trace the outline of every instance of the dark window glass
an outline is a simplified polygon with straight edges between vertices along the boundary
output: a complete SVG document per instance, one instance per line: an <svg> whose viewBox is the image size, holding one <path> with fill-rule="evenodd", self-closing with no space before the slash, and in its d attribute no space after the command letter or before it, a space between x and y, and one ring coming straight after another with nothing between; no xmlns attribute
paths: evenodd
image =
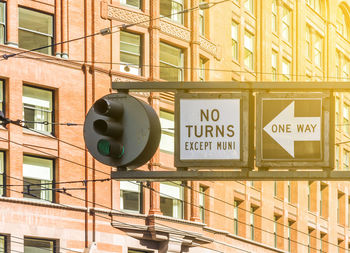
<svg viewBox="0 0 350 253"><path fill-rule="evenodd" d="M55 251L56 245L54 244L56 244L54 240L49 240L30 238L26 238L25 236L24 241L24 253L37 253L41 252L52 253L57 252Z"/></svg>

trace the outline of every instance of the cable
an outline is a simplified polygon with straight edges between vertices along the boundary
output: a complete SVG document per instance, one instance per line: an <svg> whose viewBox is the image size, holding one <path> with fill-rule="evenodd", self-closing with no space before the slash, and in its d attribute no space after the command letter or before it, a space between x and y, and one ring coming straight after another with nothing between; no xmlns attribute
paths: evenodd
<svg viewBox="0 0 350 253"><path fill-rule="evenodd" d="M102 64L107 64L127 66L136 67L143 67L164 68L174 68L170 66L153 65L143 64L141 64L137 65L118 62L114 62L94 61L74 60L72 59L63 59L51 57L26 57L26 56L22 58L41 60L46 60L61 61L65 62L69 61L77 63L81 63ZM242 73L246 73L250 74L252 73L266 75L275 75L282 76L286 74L282 73L276 72L278 73L266 72L253 71L241 70L223 69L209 68L201 68L183 67L179 67L179 69L184 70L199 70L210 71L221 72ZM304 74L289 74L289 76L300 77L309 77L324 78L323 76L315 75L311 76ZM348 80L350 80L350 77L345 77L343 78L327 76L325 79L334 79L340 82ZM286 81L286 83L290 82L291 81ZM15 58L19 58L21 57L17 57Z"/></svg>
<svg viewBox="0 0 350 253"><path fill-rule="evenodd" d="M64 181L63 182L57 181L55 181L54 184L69 184L82 183L84 185L85 185L89 182L104 182L113 180L110 178L105 178L103 179L98 179L82 180ZM6 184L0 184L0 187L14 187L27 186L23 184L15 184L10 185ZM37 186L48 185L53 184L53 183L41 183L39 184L30 184L33 185ZM3 175L7 176L6 174ZM10 177L9 175L8 177Z"/></svg>
<svg viewBox="0 0 350 253"><path fill-rule="evenodd" d="M255 214L253 214L258 216L264 218L270 221L274 221L270 219L261 215ZM300 231L296 229L291 228L292 230L302 233L306 235L308 235L307 233ZM277 223L285 227L289 227L285 225L283 225L285 224ZM230 204L224 201L224 200L220 200L221 201L226 203L228 204ZM7 140L7 139L0 137L0 139L2 139ZM244 209L243 209L244 211L249 212L251 211L248 211ZM319 240L320 240L320 238L314 237L315 238ZM220 199L217 198L216 197L214 198L218 200ZM21 144L16 143L16 144L21 145ZM68 160L68 161L73 162L73 161ZM339 246L334 244L333 244L335 246ZM60 160L60 157L56 157L59 158ZM82 166L84 165L79 164ZM35 148L34 150L36 150ZM63 159L62 157L61 159ZM230 205L232 205L231 203ZM248 225L247 223L246 225Z"/></svg>
<svg viewBox="0 0 350 253"><path fill-rule="evenodd" d="M8 140L4 138L0 137L0 139L1 139L12 142L12 143L23 146L25 145L12 141ZM70 160L58 157L56 158L61 159L63 159L73 163L77 164L81 166L85 166L80 164L79 164L75 162L71 161ZM47 153L40 150L35 149L30 147L27 148L29 148L43 153ZM299 231L301 233L307 234L307 233L297 230L295 231ZM94 169L89 167L88 167L90 169ZM105 174L108 174L104 172L102 172ZM98 171L100 170L95 170ZM259 216L262 217L264 216ZM256 213L255 215L257 215ZM267 217L266 219L268 219ZM247 223L246 225L248 225ZM284 226L286 226L285 224Z"/></svg>
<svg viewBox="0 0 350 253"><path fill-rule="evenodd" d="M116 26L109 27L102 29L98 32L88 35L83 36L76 38L60 42L55 43L48 45L36 48L30 50L26 50L18 53L8 54L4 54L0 56L1 57L0 61L5 60L7 60L12 57L25 54L29 52L32 52L47 48L69 43L83 39L85 39L99 35L106 35L114 33L121 31L121 28L124 29L137 25L156 20L164 18L168 18L172 16L180 14L184 14L190 11L192 11L201 7L201 3L200 5L174 13L168 14L170 15L160 16L156 18L150 19L149 19L130 24L114 25ZM213 5L209 7L212 7L216 5L230 0L224 0L219 2L209 3L207 4L211 4ZM118 30L114 31L111 30L114 28L118 28Z"/></svg>
<svg viewBox="0 0 350 253"><path fill-rule="evenodd" d="M57 156L54 158L60 159L64 161L66 161L79 166L86 167L91 170L99 172L106 175L110 176L110 174L92 167L86 166L77 162L74 162L74 161L61 157ZM31 147L25 145L8 139L1 137L0 136L0 140L2 140L13 143L14 144L22 146L26 148L28 148L36 151L49 156L52 156L52 154L46 152L35 148Z"/></svg>
<svg viewBox="0 0 350 253"><path fill-rule="evenodd" d="M85 167L84 165L71 161L70 160L58 157L56 158L61 159L74 163L75 164L81 165L79 166L83 166ZM12 141L11 141L7 139L0 137L0 139L1 139L12 142L12 143L23 146L25 145ZM35 149L30 147L26 147L43 153L46 153L47 155L47 153L40 150ZM307 234L307 233L297 230L295 230L301 233ZM99 172L105 173L103 174L108 174L106 173L101 171ZM259 216L267 219L268 219L268 218L261 216ZM97 171L100 171L99 170L94 169ZM338 246L338 245L333 244L333 245ZM89 168L92 169L94 168ZM315 238L317 239L316 236ZM223 201L222 199L221 201ZM247 211L246 209L245 211ZM255 215L257 215L256 213ZM247 223L246 225L248 225ZM284 226L286 226L285 224Z"/></svg>
<svg viewBox="0 0 350 253"><path fill-rule="evenodd" d="M86 200L90 203L98 206L106 208L107 210L114 211L125 214L129 214L129 213L118 210L112 209L109 207L97 203L95 202ZM240 250L244 252L251 253L250 251L246 251L246 250L224 243L217 241L213 241L216 243L230 247L236 249ZM156 224L158 225L172 229L179 232L183 233L183 231L173 227L161 224ZM117 222L124 225L126 225L131 226L136 228L139 229L139 227L135 225L129 223L125 223L120 221ZM106 219L110 221L112 219L99 215L97 215L95 211L93 214L98 217ZM70 197L83 201L85 201L84 199L71 195ZM65 207L70 207L70 206L58 203L54 203L56 204ZM61 249L69 250L74 252L78 252L68 249L63 248ZM47 200L39 198L37 199L39 199L47 201ZM211 250L219 252L219 251L212 249ZM17 191L11 189L12 191L19 192ZM202 247L201 245L198 245L198 247ZM203 247L205 248L209 249L211 248Z"/></svg>
<svg viewBox="0 0 350 253"><path fill-rule="evenodd" d="M322 239L315 236L310 235L307 233L292 227L288 226L283 223L279 223L275 221L274 220L259 214L256 214L250 211L238 206L234 206L234 205L226 201L216 197L194 189L192 187L182 183L180 184L177 183L173 181L167 181L172 183L174 183L173 184L188 188L189 189L193 191L204 195L208 197L221 202L228 205L233 207L237 207L239 209L248 213L253 214L268 221L275 222L276 222L277 225L280 225L286 228L288 228L299 233L310 236L310 237L318 240L322 240ZM328 242L328 244L330 244L334 246L341 247L336 244ZM346 251L346 247L341 249L345 249Z"/></svg>

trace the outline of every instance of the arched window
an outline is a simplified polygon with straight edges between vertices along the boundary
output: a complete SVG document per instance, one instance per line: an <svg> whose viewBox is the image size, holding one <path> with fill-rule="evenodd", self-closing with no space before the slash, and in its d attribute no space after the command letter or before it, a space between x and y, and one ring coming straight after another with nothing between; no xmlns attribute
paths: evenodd
<svg viewBox="0 0 350 253"><path fill-rule="evenodd" d="M344 38L348 39L349 34L347 26L348 20L349 19L348 14L345 8L341 6L339 6L337 10L337 17L336 24L337 30Z"/></svg>

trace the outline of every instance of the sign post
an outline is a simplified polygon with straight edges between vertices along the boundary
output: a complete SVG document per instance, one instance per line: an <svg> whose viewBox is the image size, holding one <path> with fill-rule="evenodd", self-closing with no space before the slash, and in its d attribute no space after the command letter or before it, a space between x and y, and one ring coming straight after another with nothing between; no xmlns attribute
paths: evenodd
<svg viewBox="0 0 350 253"><path fill-rule="evenodd" d="M258 167L301 167L310 168L317 167L319 168L331 166L330 161L329 149L330 145L330 97L329 93L311 93L307 94L303 93L261 93L257 95L257 158L256 163Z"/></svg>
<svg viewBox="0 0 350 253"><path fill-rule="evenodd" d="M198 93L194 94L188 93L176 93L176 102L175 131L176 138L175 145L175 167L235 167L240 168L249 166L248 162L249 144L249 95L246 91L241 93L212 94L206 93Z"/></svg>

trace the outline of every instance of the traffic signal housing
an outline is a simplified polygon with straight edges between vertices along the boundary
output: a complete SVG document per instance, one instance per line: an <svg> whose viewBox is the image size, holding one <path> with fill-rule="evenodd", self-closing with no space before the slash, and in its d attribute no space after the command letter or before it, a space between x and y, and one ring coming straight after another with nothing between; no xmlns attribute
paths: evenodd
<svg viewBox="0 0 350 253"><path fill-rule="evenodd" d="M115 167L132 169L143 165L154 155L159 145L161 133L160 121L156 113L150 105L134 97L124 93L113 93L105 96L96 101L90 109L86 117L84 125L84 137L85 143L89 152L95 159L104 164Z"/></svg>

